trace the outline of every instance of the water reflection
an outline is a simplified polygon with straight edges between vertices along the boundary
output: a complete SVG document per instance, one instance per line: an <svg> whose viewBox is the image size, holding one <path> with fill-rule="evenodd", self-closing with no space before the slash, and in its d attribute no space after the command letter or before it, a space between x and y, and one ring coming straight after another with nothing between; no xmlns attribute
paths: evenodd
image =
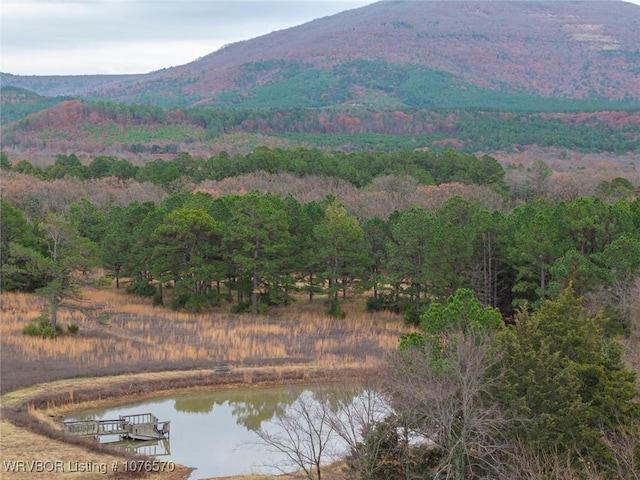
<svg viewBox="0 0 640 480"><path fill-rule="evenodd" d="M268 421L276 415L284 413L288 407L295 401L299 393L294 390L280 388L275 390L271 389L261 391L257 395L255 390L249 391L245 390L225 392L225 397L213 397L209 395L203 397L197 396L192 396L181 398L176 398L174 407L177 412L194 413L211 413L216 406L221 407L225 404L231 407L232 413L238 424L243 426L250 430L256 430L261 428L263 422Z"/></svg>
<svg viewBox="0 0 640 480"><path fill-rule="evenodd" d="M295 389L285 388L267 388L221 391L182 395L142 402L110 409L88 411L74 418L78 420L118 418L119 415L129 415L142 412L151 412L157 417L171 422L171 434L169 442L140 445L125 445L117 438L102 437L102 442L113 442L120 448L140 449L140 453L162 456L162 460L171 460L184 465L197 468L192 479L258 473L275 473L269 466L284 463L263 445L255 430L274 431L281 427L272 420L285 413L303 392L318 389L308 387Z"/></svg>
<svg viewBox="0 0 640 480"><path fill-rule="evenodd" d="M103 444L108 445L119 450L127 451L141 455L153 456L156 457L160 456L162 457L171 455L170 444L170 439L163 439L143 441L137 441L122 439L112 441L104 441Z"/></svg>

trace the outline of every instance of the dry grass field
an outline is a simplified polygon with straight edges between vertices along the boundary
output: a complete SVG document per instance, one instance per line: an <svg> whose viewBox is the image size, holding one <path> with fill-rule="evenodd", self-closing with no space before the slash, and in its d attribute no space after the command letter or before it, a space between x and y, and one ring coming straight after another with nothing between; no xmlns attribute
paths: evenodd
<svg viewBox="0 0 640 480"><path fill-rule="evenodd" d="M110 452L81 441L70 442L50 418L88 403L116 403L124 398L153 396L177 389L231 388L235 385L257 385L265 383L307 381L314 378L335 379L374 370L382 362L385 353L396 345L398 337L407 330L399 316L387 313L366 314L363 299L348 300L343 304L348 315L344 320L323 316L322 298L310 304L302 298L291 307L271 309L267 315L234 315L222 310L206 314L188 314L150 305L149 299L132 296L114 289L102 290L86 288L81 296L59 311L59 323L64 326L74 322L81 328L77 335L64 334L53 340L24 336L21 330L47 307L40 297L22 294L4 294L0 297L2 318L0 324L2 415L0 426L0 460L61 461L68 467L70 461L93 465L107 465L109 470L86 473L56 471L40 474L37 478L123 478L121 472L113 472L110 465L118 459ZM3 462L0 478L34 478L31 472L9 472ZM231 375L216 375L215 366L232 367ZM173 474L153 477L177 479L189 474L183 469Z"/></svg>
<svg viewBox="0 0 640 480"><path fill-rule="evenodd" d="M322 299L311 305L303 299L289 307L273 309L266 315L232 315L223 311L207 314L189 314L151 306L149 299L132 296L121 291L85 289L81 298L59 313L59 323L65 326L73 322L81 328L77 335L63 335L53 340L24 336L21 330L47 306L41 298L23 294L3 294L0 329L2 353L2 392L39 382L63 378L146 371L159 371L211 367L219 365L271 365L312 363L325 366L351 364L370 366L380 361L384 353L396 345L399 335L406 330L399 316L388 313L366 314L361 300L345 301L345 308L348 312L346 319L335 319L322 314Z"/></svg>

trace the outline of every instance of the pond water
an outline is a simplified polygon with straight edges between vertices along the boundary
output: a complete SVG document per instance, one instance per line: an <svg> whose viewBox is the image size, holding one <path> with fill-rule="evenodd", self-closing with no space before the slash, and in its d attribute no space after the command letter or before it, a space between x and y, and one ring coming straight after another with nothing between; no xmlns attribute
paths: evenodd
<svg viewBox="0 0 640 480"><path fill-rule="evenodd" d="M156 456L158 460L171 461L196 469L190 478L195 479L255 473L281 473L286 461L284 454L272 451L261 441L256 432L258 428L275 435L282 431L282 423L276 420L277 415L289 412L306 399L315 402L317 387L298 387L294 388L268 388L229 390L180 395L101 410L87 411L74 416L74 420L95 420L116 419L121 415L152 413L162 422L171 421L169 441L134 442L124 443L116 436L102 436L99 441L125 448L134 448L140 453ZM345 449L343 442L342 446L334 445L335 450ZM353 398L359 398L361 393L354 391Z"/></svg>

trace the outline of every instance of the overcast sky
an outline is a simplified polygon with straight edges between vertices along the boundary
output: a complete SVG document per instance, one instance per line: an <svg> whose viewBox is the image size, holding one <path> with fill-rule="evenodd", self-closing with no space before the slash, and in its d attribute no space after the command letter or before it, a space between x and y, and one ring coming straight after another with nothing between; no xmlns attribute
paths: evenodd
<svg viewBox="0 0 640 480"><path fill-rule="evenodd" d="M227 44L252 38L278 30L301 24L314 19L374 3L374 0L94 0L0 0L0 71L20 75L112 74L143 73L187 63L212 52ZM629 0L635 3L640 4L640 0Z"/></svg>
<svg viewBox="0 0 640 480"><path fill-rule="evenodd" d="M144 73L163 68L185 64L214 51L225 45L301 24L314 19L374 3L373 0L89 0L0 0L0 41L1 45L0 72L24 75L105 74Z"/></svg>

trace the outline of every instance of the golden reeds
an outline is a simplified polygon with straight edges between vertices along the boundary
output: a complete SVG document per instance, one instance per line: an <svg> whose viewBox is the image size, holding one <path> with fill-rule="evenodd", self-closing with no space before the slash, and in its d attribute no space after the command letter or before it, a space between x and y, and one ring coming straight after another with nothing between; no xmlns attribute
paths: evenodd
<svg viewBox="0 0 640 480"><path fill-rule="evenodd" d="M22 329L46 308L46 303L40 297L14 293L2 293L2 319L0 327L3 355L17 355L26 360L59 360L87 368L107 368L111 371L137 364L164 366L192 361L201 363L264 364L287 361L334 364L361 362L367 364L381 360L385 352L394 347L400 334L406 331L399 316L386 313L366 314L360 302L344 303L349 312L345 320L324 316L322 303L309 307L302 299L298 305L274 309L265 316L235 315L221 311L205 314L192 314L151 306L149 300L114 290L85 289L82 297L67 308L61 309L58 318L61 325L72 323L79 325L81 331L76 335L64 334L55 339L23 336Z"/></svg>

